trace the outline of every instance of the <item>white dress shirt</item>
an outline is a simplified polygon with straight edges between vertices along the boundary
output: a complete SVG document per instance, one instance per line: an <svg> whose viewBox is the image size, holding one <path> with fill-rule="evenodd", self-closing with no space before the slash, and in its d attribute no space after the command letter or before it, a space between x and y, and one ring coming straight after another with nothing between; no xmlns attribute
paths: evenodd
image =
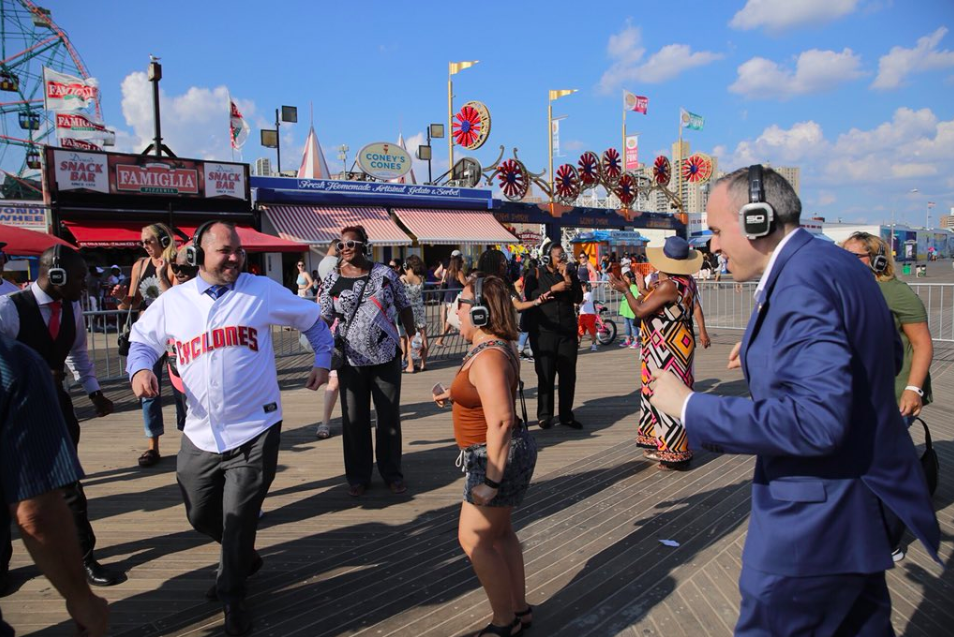
<svg viewBox="0 0 954 637"><path fill-rule="evenodd" d="M100 386L95 375L94 367L89 357L87 349L86 328L82 308L79 302L73 302L72 306L76 327L76 335L75 340L66 359L66 364L76 381L80 382L88 394L99 390ZM20 327L20 319L15 305L9 296L0 296L0 333L12 339L16 340ZM35 296L44 324L48 326L53 311L49 306L54 300L34 282L30 288Z"/></svg>
<svg viewBox="0 0 954 637"><path fill-rule="evenodd" d="M800 229L796 229L786 234L773 251L765 270L762 274L758 284L754 295L758 306L755 311L759 311L760 307L760 300L764 291L764 288L770 278L770 274L775 264L777 257L781 252L786 244ZM695 392L691 392L685 399L681 410L681 420L684 426L686 423L686 413L689 402Z"/></svg>

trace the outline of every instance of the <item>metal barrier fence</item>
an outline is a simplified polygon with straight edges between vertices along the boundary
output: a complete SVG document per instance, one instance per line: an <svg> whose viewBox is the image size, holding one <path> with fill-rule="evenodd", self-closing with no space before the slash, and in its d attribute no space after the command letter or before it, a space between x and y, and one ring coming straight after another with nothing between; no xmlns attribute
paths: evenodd
<svg viewBox="0 0 954 637"><path fill-rule="evenodd" d="M697 282L708 329L744 330L754 307L754 294L757 283L742 283L702 281ZM125 312L115 311L90 311L84 313L88 335L88 349L99 379L104 381L124 378L125 359L119 356L117 349L118 326L126 320ZM428 351L426 360L435 361L461 358L466 350L466 344L455 329L448 328L442 340L448 306L443 300L452 296L439 289L426 289L423 294L427 327ZM935 341L954 342L954 284L910 284L923 302L927 311L932 336ZM300 345L299 332L290 328L274 327L272 333L274 351L277 357L300 355L307 351ZM608 319L618 317L621 295L604 282L593 282L594 300L607 307ZM443 341L443 347L438 346L439 339Z"/></svg>

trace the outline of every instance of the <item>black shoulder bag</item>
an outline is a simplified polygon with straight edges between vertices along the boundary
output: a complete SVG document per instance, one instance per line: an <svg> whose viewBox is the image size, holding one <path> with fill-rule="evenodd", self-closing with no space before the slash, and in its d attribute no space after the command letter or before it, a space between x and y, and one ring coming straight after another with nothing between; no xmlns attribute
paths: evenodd
<svg viewBox="0 0 954 637"><path fill-rule="evenodd" d="M934 495L939 482L939 461L937 453L933 446L932 440L929 429L924 420L919 417L913 419L922 425L925 436L925 450L920 459L921 465L924 472L930 494Z"/></svg>
<svg viewBox="0 0 954 637"><path fill-rule="evenodd" d="M123 357L128 357L130 346L130 340L132 320L133 309L132 305L130 305L125 322L119 333L117 341L119 355Z"/></svg>
<svg viewBox="0 0 954 637"><path fill-rule="evenodd" d="M345 331L342 335L340 322L334 338L334 347L331 360L331 370L338 370L342 368L346 362L345 349L345 341L357 312L363 303L373 268L373 263L367 275L363 280L364 284L361 288L360 295L350 317L345 326Z"/></svg>

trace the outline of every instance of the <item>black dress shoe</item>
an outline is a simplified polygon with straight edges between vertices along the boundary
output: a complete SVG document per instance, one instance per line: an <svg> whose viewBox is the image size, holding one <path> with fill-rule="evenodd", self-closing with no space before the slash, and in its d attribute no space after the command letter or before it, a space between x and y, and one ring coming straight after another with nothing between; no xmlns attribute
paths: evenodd
<svg viewBox="0 0 954 637"><path fill-rule="evenodd" d="M257 573L262 567L264 562L257 550L254 555L252 563L249 570L249 577ZM217 583L214 582L205 594L205 598L210 601L214 601L218 599L217 590Z"/></svg>
<svg viewBox="0 0 954 637"><path fill-rule="evenodd" d="M125 579L122 573L105 568L93 558L89 558L83 562L88 583L95 586L106 587L115 585L121 583Z"/></svg>
<svg viewBox="0 0 954 637"><path fill-rule="evenodd" d="M232 604L226 604L223 606L224 618L224 628L227 635L234 636L245 635L252 629L252 619L250 613L242 602Z"/></svg>
<svg viewBox="0 0 954 637"><path fill-rule="evenodd" d="M576 430L582 430L584 425L578 421L574 419L566 422L561 422L561 425L563 425Z"/></svg>
<svg viewBox="0 0 954 637"><path fill-rule="evenodd" d="M538 421L538 426L542 429L548 429L552 428L553 425L552 420L548 419L542 419Z"/></svg>

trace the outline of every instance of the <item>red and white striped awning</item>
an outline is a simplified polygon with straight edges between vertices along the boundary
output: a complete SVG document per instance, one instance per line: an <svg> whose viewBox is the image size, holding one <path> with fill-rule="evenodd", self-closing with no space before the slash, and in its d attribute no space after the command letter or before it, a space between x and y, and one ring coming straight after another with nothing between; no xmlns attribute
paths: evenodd
<svg viewBox="0 0 954 637"><path fill-rule="evenodd" d="M331 207L280 205L262 205L266 215L274 226L280 237L292 241L316 245L327 245L331 240L339 237L341 229L348 226L363 225L373 246L410 246L413 241L391 219L386 209L375 207Z"/></svg>
<svg viewBox="0 0 954 637"><path fill-rule="evenodd" d="M417 239L420 244L468 245L503 244L520 244L520 240L503 227L490 212L472 210L395 208L393 211L399 219Z"/></svg>

